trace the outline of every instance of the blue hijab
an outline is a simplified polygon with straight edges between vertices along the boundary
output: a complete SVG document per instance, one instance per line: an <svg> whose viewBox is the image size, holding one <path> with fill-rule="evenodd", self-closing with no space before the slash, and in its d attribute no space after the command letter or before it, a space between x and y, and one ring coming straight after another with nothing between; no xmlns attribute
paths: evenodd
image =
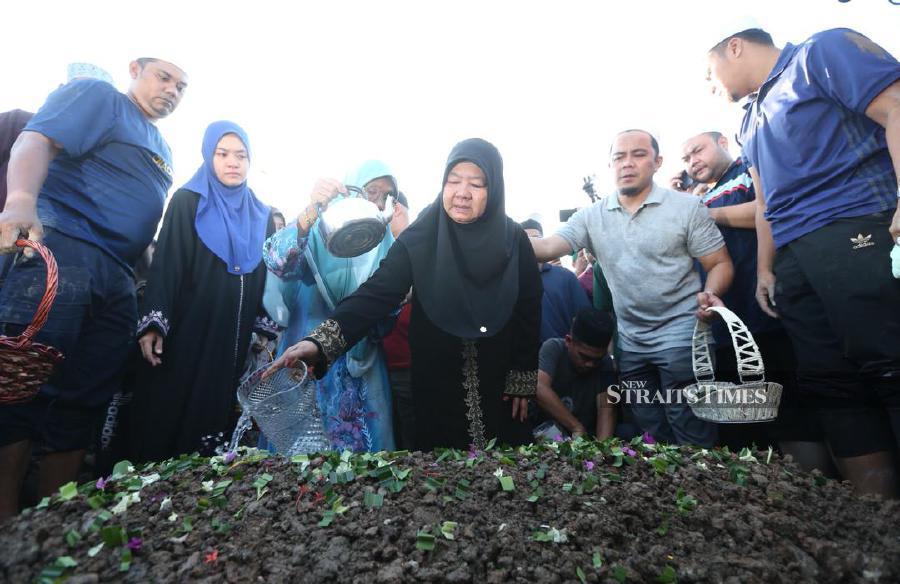
<svg viewBox="0 0 900 584"><path fill-rule="evenodd" d="M228 272L238 275L249 274L262 262L262 249L266 234L270 208L259 200L245 182L235 187L227 187L216 176L213 163L216 146L225 134L235 134L243 143L250 157L249 139L241 127L231 121L217 121L209 125L204 135L202 147L203 164L194 175L182 188L198 193L200 198L195 219L195 228L200 239L210 250L225 263Z"/></svg>

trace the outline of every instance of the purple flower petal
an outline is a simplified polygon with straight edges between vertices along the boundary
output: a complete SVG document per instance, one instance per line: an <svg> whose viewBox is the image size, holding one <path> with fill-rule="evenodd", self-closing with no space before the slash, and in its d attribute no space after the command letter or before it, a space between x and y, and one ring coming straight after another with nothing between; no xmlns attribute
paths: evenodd
<svg viewBox="0 0 900 584"><path fill-rule="evenodd" d="M585 461L584 462L584 466L587 471L589 471L593 470L594 466L595 466L593 461L587 460Z"/></svg>
<svg viewBox="0 0 900 584"><path fill-rule="evenodd" d="M130 550L135 551L139 551L142 546L142 539L138 537L133 537L128 540L127 546Z"/></svg>
<svg viewBox="0 0 900 584"><path fill-rule="evenodd" d="M631 457L635 457L637 453L631 448L627 446L626 446L622 448L623 453Z"/></svg>
<svg viewBox="0 0 900 584"><path fill-rule="evenodd" d="M655 438L648 432L644 432L642 436L643 442L646 444L655 444L656 442Z"/></svg>
<svg viewBox="0 0 900 584"><path fill-rule="evenodd" d="M104 477L100 477L97 481L95 487L99 490L105 490L108 480L103 478Z"/></svg>
<svg viewBox="0 0 900 584"><path fill-rule="evenodd" d="M237 455L237 451L230 451L225 453L223 460L226 464L229 464L234 461Z"/></svg>
<svg viewBox="0 0 900 584"><path fill-rule="evenodd" d="M553 439L555 442L561 442L564 440L561 434L558 434L554 436Z"/></svg>

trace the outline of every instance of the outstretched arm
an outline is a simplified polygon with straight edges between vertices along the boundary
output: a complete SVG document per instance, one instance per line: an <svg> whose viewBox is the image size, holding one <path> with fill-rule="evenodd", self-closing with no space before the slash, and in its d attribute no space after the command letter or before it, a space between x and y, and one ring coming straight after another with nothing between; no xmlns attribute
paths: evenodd
<svg viewBox="0 0 900 584"><path fill-rule="evenodd" d="M552 235L544 238L534 238L530 239L534 252L536 258L538 262L547 262L572 253L574 248L564 239L557 235Z"/></svg>

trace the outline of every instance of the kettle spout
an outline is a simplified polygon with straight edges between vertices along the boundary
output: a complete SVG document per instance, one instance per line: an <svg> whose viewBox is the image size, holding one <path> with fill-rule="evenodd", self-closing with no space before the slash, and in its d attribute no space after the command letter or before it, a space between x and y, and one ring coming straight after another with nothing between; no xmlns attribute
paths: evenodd
<svg viewBox="0 0 900 584"><path fill-rule="evenodd" d="M385 226L389 224L392 220L394 211L395 199L393 196L390 195L386 197L384 208L383 210L379 212L378 218Z"/></svg>

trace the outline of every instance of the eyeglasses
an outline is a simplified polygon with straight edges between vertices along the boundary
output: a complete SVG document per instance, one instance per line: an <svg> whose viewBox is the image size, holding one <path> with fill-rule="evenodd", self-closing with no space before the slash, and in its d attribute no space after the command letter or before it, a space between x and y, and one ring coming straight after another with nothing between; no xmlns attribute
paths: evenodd
<svg viewBox="0 0 900 584"><path fill-rule="evenodd" d="M364 190L357 187L348 185L347 188L348 192L363 195L371 202L380 206L384 204L388 196L393 197L396 201L396 193L392 190L383 190L373 186L368 187Z"/></svg>

